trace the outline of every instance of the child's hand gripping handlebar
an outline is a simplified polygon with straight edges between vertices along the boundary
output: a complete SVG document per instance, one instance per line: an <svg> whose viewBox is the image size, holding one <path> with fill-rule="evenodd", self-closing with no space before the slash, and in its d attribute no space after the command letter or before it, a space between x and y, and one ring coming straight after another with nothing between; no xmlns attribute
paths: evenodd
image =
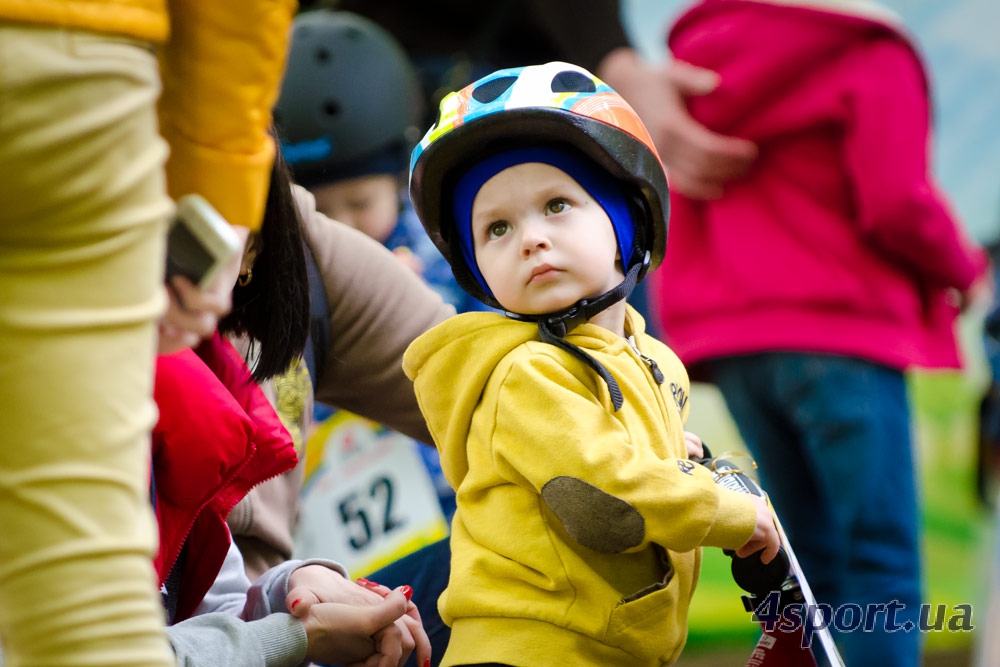
<svg viewBox="0 0 1000 667"><path fill-rule="evenodd" d="M772 591L780 591L788 578L790 570L790 562L785 549L780 545L777 554L769 563L763 563L761 559L764 548L745 557L739 557L734 550L723 550L732 560L731 570L734 580L739 587L755 598L762 598ZM762 488L734 462L725 458L713 458L707 446L703 445L705 458L695 460L710 469L718 485L731 490L768 499Z"/></svg>

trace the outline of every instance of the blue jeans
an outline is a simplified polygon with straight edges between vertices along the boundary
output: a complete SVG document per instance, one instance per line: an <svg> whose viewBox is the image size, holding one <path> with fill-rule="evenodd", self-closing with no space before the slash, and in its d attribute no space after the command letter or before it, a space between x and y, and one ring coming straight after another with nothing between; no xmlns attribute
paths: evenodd
<svg viewBox="0 0 1000 667"><path fill-rule="evenodd" d="M437 601L447 585L450 573L450 548L448 539L442 539L370 574L365 578L393 589L403 585L409 585L413 590L412 601L417 605L425 629L431 642L432 653L431 666L440 664L450 637L450 628L441 620L437 607ZM406 661L406 667L424 667L416 664L415 653Z"/></svg>
<svg viewBox="0 0 1000 667"><path fill-rule="evenodd" d="M847 603L887 605L895 599L906 608L896 613L895 623L917 622L921 597L921 564L919 548L918 515L907 390L902 372L857 359L829 355L790 353L769 353L715 360L707 364L713 382L717 384L749 450L758 464L762 486L769 494L817 600L835 606ZM884 632L885 612L881 613L875 631L834 634L849 666L912 667L919 665L922 640L918 631Z"/></svg>

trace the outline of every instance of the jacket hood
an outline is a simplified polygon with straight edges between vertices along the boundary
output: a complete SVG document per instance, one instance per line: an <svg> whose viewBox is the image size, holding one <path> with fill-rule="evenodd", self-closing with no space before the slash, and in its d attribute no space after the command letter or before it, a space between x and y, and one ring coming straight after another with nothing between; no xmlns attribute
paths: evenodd
<svg viewBox="0 0 1000 667"><path fill-rule="evenodd" d="M533 322L520 322L492 312L475 312L455 316L436 326L415 340L404 355L403 369L414 383L423 413L442 457L456 449L464 453L464 447L454 448L449 445L466 441L472 414L486 384L500 360L516 347L528 341L538 339L538 325ZM450 378L448 382L439 382L440 377Z"/></svg>
<svg viewBox="0 0 1000 667"><path fill-rule="evenodd" d="M859 0L704 0L690 8L677 19L668 36L668 46L676 58L717 72L721 78L719 87L708 95L689 98L691 112L717 132L731 132L750 139L766 137L772 129L769 111L780 108L778 127L787 131L789 110L809 106L795 98L804 88L798 84L846 51L863 42L890 39L901 41L920 59L903 25L895 15L875 3Z"/></svg>
<svg viewBox="0 0 1000 667"><path fill-rule="evenodd" d="M537 323L517 321L495 312L471 312L455 316L429 330L414 341L404 355L403 370L414 383L421 410L441 454L443 468L463 478L466 471L465 443L468 439L472 413L476 409L487 383L503 358L520 345L533 341L542 346ZM629 345L625 339L599 326L583 323L567 334L565 339L588 353L601 349L624 349ZM635 310L628 306L626 328L632 335L639 336L645 332L645 321Z"/></svg>

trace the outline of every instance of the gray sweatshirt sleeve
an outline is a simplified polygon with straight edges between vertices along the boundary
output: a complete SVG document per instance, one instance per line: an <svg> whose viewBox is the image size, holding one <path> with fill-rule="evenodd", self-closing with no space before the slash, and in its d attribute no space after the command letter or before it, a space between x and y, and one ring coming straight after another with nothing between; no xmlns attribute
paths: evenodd
<svg viewBox="0 0 1000 667"><path fill-rule="evenodd" d="M241 577L242 565L238 550L231 549L220 577L220 586L213 586L217 604L201 605L199 613L213 607L227 610L200 614L167 628L167 633L175 654L177 667L296 667L304 662L308 645L305 627L290 614L272 611L284 608L289 576L296 568L313 564L322 565L348 576L343 567L333 561L318 559L290 561L269 570L247 591L245 576ZM234 615L236 598L242 600L241 587L246 597L243 617L260 619L246 621ZM3 652L0 646L0 667L3 663Z"/></svg>
<svg viewBox="0 0 1000 667"><path fill-rule="evenodd" d="M284 601L289 589L289 577L296 569L309 565L320 565L336 571L346 578L348 572L339 564L332 560L316 559L286 561L268 570L253 585L247 577L243 558L236 544L231 543L222 567L211 587L196 610L195 615L223 612L249 620L257 620L276 612L286 612Z"/></svg>
<svg viewBox="0 0 1000 667"><path fill-rule="evenodd" d="M307 638L304 626L290 614L278 613L272 614L260 620L247 622L226 613L212 613L193 617L166 629L175 653L177 667L296 667L304 662L307 648Z"/></svg>
<svg viewBox="0 0 1000 667"><path fill-rule="evenodd" d="M224 612L238 617L243 610L246 602L247 592L252 585L246 573L244 560L236 544L232 541L223 564L211 587L204 597L194 613L195 616L215 612Z"/></svg>
<svg viewBox="0 0 1000 667"><path fill-rule="evenodd" d="M268 571L251 586L244 572L243 559L233 544L214 584L193 617L168 628L168 635L176 655L178 667L294 667L303 663L307 648L307 637L303 624L286 612L284 601L288 591L289 577L299 567L315 564L333 569L345 576L346 572L338 563L325 560L288 561Z"/></svg>
<svg viewBox="0 0 1000 667"><path fill-rule="evenodd" d="M307 649L307 635L302 623L287 613L270 613L258 620L244 621L237 614L221 612L200 614L167 628L167 633L175 654L177 667L296 667L304 662ZM287 587L287 574L296 569L291 566L283 576L275 578L271 589L276 594ZM0 667L4 664L3 653L0 646Z"/></svg>

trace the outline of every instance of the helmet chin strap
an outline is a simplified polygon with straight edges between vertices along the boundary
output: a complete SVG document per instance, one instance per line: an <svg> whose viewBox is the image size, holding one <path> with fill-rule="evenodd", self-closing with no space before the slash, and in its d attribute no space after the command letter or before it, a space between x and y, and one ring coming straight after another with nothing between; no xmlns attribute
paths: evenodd
<svg viewBox="0 0 1000 667"><path fill-rule="evenodd" d="M581 324L585 323L604 310L627 297L646 273L650 264L650 254L646 250L642 262L636 262L628 271L623 281L616 287L593 299L581 299L564 310L549 314L532 316L511 313L507 315L516 319L530 321L537 321L541 340L561 348L591 367L606 382L616 412L623 406L623 398L618 384L607 368L577 346L565 340L565 335Z"/></svg>

